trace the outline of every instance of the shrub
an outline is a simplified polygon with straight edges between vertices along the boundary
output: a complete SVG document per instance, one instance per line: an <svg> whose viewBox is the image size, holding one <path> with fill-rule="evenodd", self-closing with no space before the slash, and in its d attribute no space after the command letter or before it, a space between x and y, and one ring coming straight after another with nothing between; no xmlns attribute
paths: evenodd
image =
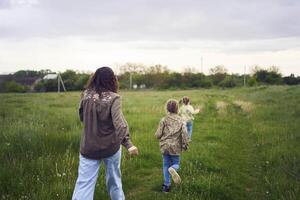
<svg viewBox="0 0 300 200"><path fill-rule="evenodd" d="M255 78L253 77L251 77L248 81L248 85L251 87L256 85L257 83Z"/></svg>
<svg viewBox="0 0 300 200"><path fill-rule="evenodd" d="M12 80L10 81L8 81L3 84L3 91L6 92L15 92L20 93L24 92L29 91L29 87L28 86L24 86L20 84L19 85L16 81Z"/></svg>
<svg viewBox="0 0 300 200"><path fill-rule="evenodd" d="M225 88L223 87L230 88L234 87L236 86L236 82L232 76L227 76L224 80L220 82L219 86Z"/></svg>
<svg viewBox="0 0 300 200"><path fill-rule="evenodd" d="M45 92L46 90L45 86L44 81L40 81L34 85L34 91L39 92Z"/></svg>
<svg viewBox="0 0 300 200"><path fill-rule="evenodd" d="M283 80L284 84L291 85L296 85L300 83L300 79L298 76L298 78L294 76L296 75L292 74L291 75L283 78Z"/></svg>
<svg viewBox="0 0 300 200"><path fill-rule="evenodd" d="M282 77L278 70L272 68L268 70L264 69L260 69L256 70L254 75L255 75L257 83L258 82L269 84L282 84Z"/></svg>
<svg viewBox="0 0 300 200"><path fill-rule="evenodd" d="M204 88L209 88L213 86L211 85L213 85L211 80L206 78L207 79L202 79L198 81L198 86Z"/></svg>

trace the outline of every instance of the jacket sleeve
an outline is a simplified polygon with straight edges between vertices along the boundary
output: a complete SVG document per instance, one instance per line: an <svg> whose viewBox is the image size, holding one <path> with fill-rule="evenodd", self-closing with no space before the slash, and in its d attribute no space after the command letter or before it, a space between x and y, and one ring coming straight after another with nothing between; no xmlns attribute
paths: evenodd
<svg viewBox="0 0 300 200"><path fill-rule="evenodd" d="M127 149L128 149L133 146L133 145L130 139L129 133L129 129L127 121L125 119L121 109L121 100L120 96L119 96L114 99L111 109L111 112L113 124L115 128L116 132L120 139L122 145Z"/></svg>
<svg viewBox="0 0 300 200"><path fill-rule="evenodd" d="M180 116L183 114L182 107L180 107L178 113L179 117Z"/></svg>
<svg viewBox="0 0 300 200"><path fill-rule="evenodd" d="M189 139L189 138L186 126L187 125L183 124L182 129L182 134L181 132L182 136L182 147L185 151L186 150L188 149Z"/></svg>
<svg viewBox="0 0 300 200"><path fill-rule="evenodd" d="M83 122L83 102L81 98L78 109L80 121Z"/></svg>
<svg viewBox="0 0 300 200"><path fill-rule="evenodd" d="M193 108L194 107L190 105L189 108L190 113L193 114L197 114L199 112L197 111Z"/></svg>
<svg viewBox="0 0 300 200"><path fill-rule="evenodd" d="M164 119L162 119L159 124L159 126L155 134L156 138L159 139L161 138L163 134L164 124Z"/></svg>

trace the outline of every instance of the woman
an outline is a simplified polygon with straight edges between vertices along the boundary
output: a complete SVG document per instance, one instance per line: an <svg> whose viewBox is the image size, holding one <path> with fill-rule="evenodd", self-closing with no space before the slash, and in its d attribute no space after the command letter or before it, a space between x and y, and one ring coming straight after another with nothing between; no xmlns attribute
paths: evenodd
<svg viewBox="0 0 300 200"><path fill-rule="evenodd" d="M82 95L79 110L80 119L83 123L84 127L80 145L80 159L79 163L78 176L72 198L74 200L93 200L95 186L101 161L104 163L106 170L106 183L107 189L112 200L121 200L125 198L122 188L120 165L121 161L121 144L128 150L130 155L138 155L138 150L130 141L128 125L121 110L121 97L117 94L118 90L118 81L112 70L108 67L100 67L94 74L89 81L85 90Z"/></svg>

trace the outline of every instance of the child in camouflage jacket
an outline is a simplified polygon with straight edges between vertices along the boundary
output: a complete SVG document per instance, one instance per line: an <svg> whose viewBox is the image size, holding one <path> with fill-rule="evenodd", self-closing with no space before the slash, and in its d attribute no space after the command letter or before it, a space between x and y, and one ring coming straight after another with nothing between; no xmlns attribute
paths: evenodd
<svg viewBox="0 0 300 200"><path fill-rule="evenodd" d="M187 150L188 146L188 142L189 140L185 123L180 116L177 115L178 111L178 101L171 99L168 100L166 105L167 115L161 119L159 126L155 134L156 138L160 140L160 150L163 156L163 167L164 183L162 188L163 192L169 192L171 183L170 175L175 183L179 184L181 182L181 178L177 172L179 168L180 156L180 152Z"/></svg>

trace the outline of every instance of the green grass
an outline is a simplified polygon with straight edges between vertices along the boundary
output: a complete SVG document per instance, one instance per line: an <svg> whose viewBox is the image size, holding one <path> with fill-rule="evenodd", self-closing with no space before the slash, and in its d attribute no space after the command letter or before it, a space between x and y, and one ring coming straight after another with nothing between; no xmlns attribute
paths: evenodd
<svg viewBox="0 0 300 200"><path fill-rule="evenodd" d="M273 87L241 88L229 90L217 90L157 91L135 92L121 92L123 99L123 111L130 126L131 138L140 151L140 155L133 158L129 157L123 148L122 165L123 188L127 199L133 200L176 199L180 200L205 199L291 199L300 199L300 87L294 87L272 86ZM0 199L32 199L36 200L71 199L72 194L77 175L79 152L79 144L82 127L77 115L77 109L80 93L49 93L45 94L0 94ZM172 98L180 99L184 95L190 96L193 106L203 106L203 112L195 118L193 130L193 139L189 151L182 154L180 174L184 182L179 186L173 185L171 194L164 194L160 191L163 179L162 174L162 161L157 140L154 137L154 133L162 116L164 116L164 105L167 99ZM106 191L104 179L104 170L102 165L96 188L95 200L109 199ZM253 108L250 112L246 112L232 102L239 100L253 103ZM215 106L217 101L222 101L228 103L225 112L219 113Z"/></svg>

